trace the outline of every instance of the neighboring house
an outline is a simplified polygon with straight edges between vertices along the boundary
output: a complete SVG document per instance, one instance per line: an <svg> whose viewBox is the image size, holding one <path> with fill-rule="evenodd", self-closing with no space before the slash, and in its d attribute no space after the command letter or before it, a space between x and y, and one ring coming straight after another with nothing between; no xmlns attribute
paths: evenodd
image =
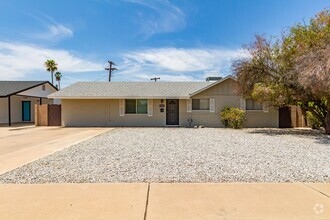
<svg viewBox="0 0 330 220"><path fill-rule="evenodd" d="M235 78L229 76L215 82L82 82L76 83L48 96L50 98L61 100L62 110L62 126L179 126L186 127L198 125L202 125L210 127L224 127L220 120L220 111L227 106L240 108L246 110L246 127L279 127L279 119L278 110L261 105L251 100L245 100L235 93L236 83Z"/></svg>
<svg viewBox="0 0 330 220"><path fill-rule="evenodd" d="M47 81L0 81L0 124L7 123L11 126L11 123L24 122L34 122L34 104L52 104L54 101L47 98L48 95L57 91L57 88L55 87Z"/></svg>

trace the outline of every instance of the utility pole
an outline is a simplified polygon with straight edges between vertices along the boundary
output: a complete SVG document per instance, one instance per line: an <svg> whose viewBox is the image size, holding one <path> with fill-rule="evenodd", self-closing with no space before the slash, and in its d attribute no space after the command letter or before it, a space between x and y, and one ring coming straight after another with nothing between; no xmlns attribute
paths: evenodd
<svg viewBox="0 0 330 220"><path fill-rule="evenodd" d="M111 66L115 66L117 65L113 62L109 60L108 62L109 64L109 68L106 68L104 69L109 71L109 82L111 82L112 72L113 71L118 69Z"/></svg>
<svg viewBox="0 0 330 220"><path fill-rule="evenodd" d="M156 77L149 79L152 80L156 82L158 81L156 80L160 80L160 77Z"/></svg>

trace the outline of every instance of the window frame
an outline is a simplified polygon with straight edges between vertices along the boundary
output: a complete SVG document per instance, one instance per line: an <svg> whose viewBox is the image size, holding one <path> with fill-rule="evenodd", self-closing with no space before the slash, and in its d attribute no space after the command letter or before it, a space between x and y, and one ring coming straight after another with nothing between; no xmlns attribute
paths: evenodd
<svg viewBox="0 0 330 220"><path fill-rule="evenodd" d="M148 113L148 99L125 99L125 116L126 114L129 115L147 115ZM146 112L140 113L138 113L138 100L145 100L146 102ZM133 112L127 112L127 100L135 100L135 110L134 114Z"/></svg>
<svg viewBox="0 0 330 220"><path fill-rule="evenodd" d="M252 99L246 99L245 102L245 110L248 111L263 111L263 104L259 103L256 101ZM253 109L248 109L247 101L248 103L248 101L252 101L252 105ZM261 108L262 109L255 109L255 104L260 104Z"/></svg>
<svg viewBox="0 0 330 220"><path fill-rule="evenodd" d="M191 104L192 111L210 111L210 98L195 98L197 99L192 99ZM207 109L201 109L200 100L207 100L208 104L208 105ZM199 109L194 109L194 100L199 100Z"/></svg>

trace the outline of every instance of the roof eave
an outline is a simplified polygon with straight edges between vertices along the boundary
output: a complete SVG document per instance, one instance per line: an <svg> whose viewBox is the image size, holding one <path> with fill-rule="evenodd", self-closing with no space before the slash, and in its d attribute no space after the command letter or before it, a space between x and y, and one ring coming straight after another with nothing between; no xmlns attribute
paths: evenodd
<svg viewBox="0 0 330 220"><path fill-rule="evenodd" d="M49 95L48 98L53 99L73 99L77 100L90 99L188 99L191 97L189 96L115 96L117 97L109 96L53 96Z"/></svg>
<svg viewBox="0 0 330 220"><path fill-rule="evenodd" d="M8 94L4 96L0 96L0 98L4 98L14 95L21 93L34 88L47 83L48 84L57 91L58 91L58 89L48 81L45 81L43 82L30 87L26 88L22 90L17 91L13 93Z"/></svg>

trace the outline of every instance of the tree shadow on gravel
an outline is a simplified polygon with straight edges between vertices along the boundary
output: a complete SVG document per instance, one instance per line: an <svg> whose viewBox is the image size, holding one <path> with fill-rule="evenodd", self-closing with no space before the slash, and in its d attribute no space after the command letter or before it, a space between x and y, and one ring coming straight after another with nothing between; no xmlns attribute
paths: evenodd
<svg viewBox="0 0 330 220"><path fill-rule="evenodd" d="M284 128L286 129L274 128L265 128L261 129L252 129L248 131L248 133L257 134L263 134L271 136L290 135L292 136L304 138L309 138L314 139L317 143L321 144L325 144L330 146L330 135L325 135L323 130L302 129L291 129Z"/></svg>

